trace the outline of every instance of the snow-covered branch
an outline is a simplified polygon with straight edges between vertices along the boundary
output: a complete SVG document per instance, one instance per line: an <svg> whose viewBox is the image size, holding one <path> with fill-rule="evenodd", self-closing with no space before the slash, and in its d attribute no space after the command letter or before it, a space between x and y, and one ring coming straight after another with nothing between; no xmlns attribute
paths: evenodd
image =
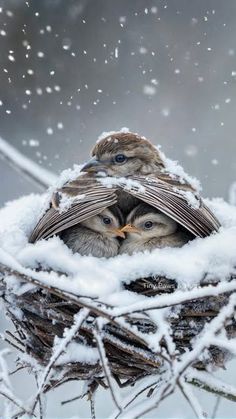
<svg viewBox="0 0 236 419"><path fill-rule="evenodd" d="M11 418L15 416L15 415L26 414L30 415L32 418L32 413L30 409L28 409L22 401L14 394L12 386L10 379L10 375L7 364L5 358L9 353L9 349L5 349L0 352L0 399L2 396L4 403L4 410L5 411L1 412L4 418Z"/></svg>
<svg viewBox="0 0 236 419"><path fill-rule="evenodd" d="M45 189L52 184L56 182L57 176L50 171L46 169L41 167L30 159L17 150L17 149L4 140L5 139L0 138L0 155L9 162L9 163L13 168L21 173L32 181L33 181L42 188Z"/></svg>

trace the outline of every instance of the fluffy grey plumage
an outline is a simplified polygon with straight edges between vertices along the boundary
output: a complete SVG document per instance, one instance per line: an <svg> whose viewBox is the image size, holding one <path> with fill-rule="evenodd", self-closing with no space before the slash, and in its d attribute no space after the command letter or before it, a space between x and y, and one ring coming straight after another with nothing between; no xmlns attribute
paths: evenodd
<svg viewBox="0 0 236 419"><path fill-rule="evenodd" d="M191 235L186 231L181 230L177 223L169 217L152 207L146 204L140 204L133 209L127 218L127 225L121 230L127 233L127 238L122 243L119 252L121 254L125 253L130 254L147 250L153 250L154 248L173 247L181 247L191 239Z"/></svg>
<svg viewBox="0 0 236 419"><path fill-rule="evenodd" d="M108 258L110 257L117 256L120 244L118 238L119 237L125 238L125 234L120 231L123 223L123 217L118 207L114 206L104 210L99 214L92 217L74 226L63 231L60 236L65 243L74 253L78 253L82 255L91 255L97 257L104 257Z"/></svg>

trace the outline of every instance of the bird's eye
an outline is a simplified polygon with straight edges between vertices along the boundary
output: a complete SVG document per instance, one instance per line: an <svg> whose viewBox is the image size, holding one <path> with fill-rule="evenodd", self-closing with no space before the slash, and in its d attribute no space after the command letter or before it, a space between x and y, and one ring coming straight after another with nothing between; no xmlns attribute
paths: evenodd
<svg viewBox="0 0 236 419"><path fill-rule="evenodd" d="M146 221L144 225L145 229L151 229L153 226L153 222L151 221L147 221L147 223Z"/></svg>
<svg viewBox="0 0 236 419"><path fill-rule="evenodd" d="M119 154L115 156L114 159L115 163L121 164L125 162L127 160L126 156L122 154Z"/></svg>
<svg viewBox="0 0 236 419"><path fill-rule="evenodd" d="M111 220L109 217L103 217L102 220L104 224L109 225L110 225L112 221Z"/></svg>

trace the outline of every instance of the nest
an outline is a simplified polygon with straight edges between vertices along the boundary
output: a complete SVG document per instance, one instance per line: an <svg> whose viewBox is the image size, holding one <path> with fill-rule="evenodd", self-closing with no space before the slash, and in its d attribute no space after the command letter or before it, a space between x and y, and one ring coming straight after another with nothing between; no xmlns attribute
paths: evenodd
<svg viewBox="0 0 236 419"><path fill-rule="evenodd" d="M46 286L35 279L1 265L0 270L2 277L0 292L8 314L15 326L15 334L8 332L8 340L21 351L29 355L42 366L50 366L51 374L44 387L44 393L70 380L87 380L106 386L104 375L106 371L104 359L107 359L111 375L120 386L128 386L149 375L158 375L164 368L168 354L168 343L165 334L160 337L159 350L150 350L150 339L158 334L160 326L153 318L148 310L140 311L113 316L111 307L95 299L76 296L53 287ZM231 292L219 292L218 294L195 299L191 301L187 300L169 307L164 321L176 348L176 357L180 356L193 348L196 337L200 335L208 323L217 316L222 308L228 303ZM123 286L132 293L138 293L150 298L145 300L151 301L153 296L163 296L178 293L176 280L160 277L139 279ZM60 357L68 348L68 344L73 342L91 348L98 348L101 357L93 362L65 361ZM224 349L212 345L207 348L207 354L194 360L193 365L195 369L204 370L211 366L223 366L228 356L228 352ZM224 329L228 339L236 335L236 323L232 314L224 323ZM17 295L9 291L8 279L14 276L26 288ZM218 280L206 280L207 276L201 283L202 289L210 284L213 288L220 284ZM59 338L58 342L64 343L59 351L55 352L55 337Z"/></svg>

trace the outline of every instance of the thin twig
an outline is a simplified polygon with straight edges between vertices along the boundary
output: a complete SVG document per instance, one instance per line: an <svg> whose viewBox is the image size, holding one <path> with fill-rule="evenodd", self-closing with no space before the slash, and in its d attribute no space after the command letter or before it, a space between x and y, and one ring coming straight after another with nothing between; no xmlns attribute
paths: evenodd
<svg viewBox="0 0 236 419"><path fill-rule="evenodd" d="M39 408L39 419L43 419L43 411L42 398L42 394L40 394L38 398ZM35 373L35 379L37 387L38 389L39 387L37 373Z"/></svg>
<svg viewBox="0 0 236 419"><path fill-rule="evenodd" d="M236 281L235 277L232 281L226 282L221 282L216 285L209 285L205 287L199 287L195 289L193 294L192 290L188 291L184 291L178 290L174 292L176 293L165 295L158 295L147 300L145 297L145 299L129 305L129 306L118 307L112 310L113 317L117 317L141 312L144 310L146 311L160 309L177 306L181 304L185 304L194 300L195 301L204 298L232 292L236 290Z"/></svg>
<svg viewBox="0 0 236 419"><path fill-rule="evenodd" d="M95 407L94 396L93 394L90 399L90 407L91 415L91 419L96 419Z"/></svg>
<svg viewBox="0 0 236 419"><path fill-rule="evenodd" d="M205 372L196 371L195 369L191 368L190 373L186 374L185 378L188 383L197 387L203 390L226 399L233 402L236 402L236 388L234 388L221 381L215 377L212 377L209 373Z"/></svg>
<svg viewBox="0 0 236 419"><path fill-rule="evenodd" d="M44 371L43 375L41 378L38 388L38 390L34 399L35 400L33 404L32 411L34 412L36 406L39 398L45 387L47 383L48 378L52 368L68 345L72 340L80 328L85 319L87 318L89 314L89 310L85 309L82 309L75 317L75 322L72 326L67 332L65 337L62 339L61 343L52 355L50 360Z"/></svg>
<svg viewBox="0 0 236 419"><path fill-rule="evenodd" d="M123 403L123 411L124 411L142 394L146 391L153 387L153 386L157 386L160 381L161 380L155 380L151 383L147 385L146 385L140 389L141 390L136 391L136 393L130 397L129 401L125 401L125 403ZM119 413L115 416L115 419L116 419L120 416L121 412L117 412Z"/></svg>
<svg viewBox="0 0 236 419"><path fill-rule="evenodd" d="M109 365L108 358L107 360L105 349L102 341L101 332L98 321L96 321L96 328L93 333L96 340L98 350L100 358L104 373L106 377L110 392L113 400L116 406L120 412L122 411L122 407L121 406L120 401L118 401L112 381L112 377Z"/></svg>
<svg viewBox="0 0 236 419"><path fill-rule="evenodd" d="M215 419L216 417L219 406L222 399L222 397L221 396L217 396L216 399L216 401L213 409L212 416L211 414L212 419Z"/></svg>
<svg viewBox="0 0 236 419"><path fill-rule="evenodd" d="M74 397L63 401L62 400L61 405L69 404L70 403L83 398L84 396L85 395L81 395Z"/></svg>
<svg viewBox="0 0 236 419"><path fill-rule="evenodd" d="M16 406L22 410L20 411L24 414L26 414L32 416L32 415L35 416L32 411L29 410L23 406L21 401L18 400L14 397L10 395L2 390L0 390L0 395L4 397L10 401Z"/></svg>
<svg viewBox="0 0 236 419"><path fill-rule="evenodd" d="M178 381L178 385L182 393L190 406L198 419L202 419L206 417L206 413L203 410L195 396L193 394L190 388L189 384L185 382L185 381L181 376L180 379Z"/></svg>

